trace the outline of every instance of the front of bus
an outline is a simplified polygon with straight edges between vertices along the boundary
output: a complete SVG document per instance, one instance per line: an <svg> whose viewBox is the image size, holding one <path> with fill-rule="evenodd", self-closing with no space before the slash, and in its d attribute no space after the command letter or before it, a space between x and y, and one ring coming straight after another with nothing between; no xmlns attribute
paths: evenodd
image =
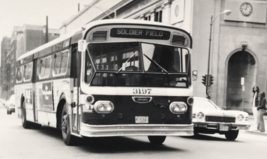
<svg viewBox="0 0 267 159"><path fill-rule="evenodd" d="M193 101L192 96L193 92L190 73L190 56L192 41L190 36L187 32L172 27L158 26L154 24L146 23L142 24L138 23L111 23L98 25L88 30L85 35L86 43L86 48L82 53L81 83L80 88L81 91L79 105L81 109L81 122L80 133L82 136L93 137L118 136L143 135L149 136L150 142L159 142L165 140L165 136L184 136L193 135L192 114L192 109Z"/></svg>

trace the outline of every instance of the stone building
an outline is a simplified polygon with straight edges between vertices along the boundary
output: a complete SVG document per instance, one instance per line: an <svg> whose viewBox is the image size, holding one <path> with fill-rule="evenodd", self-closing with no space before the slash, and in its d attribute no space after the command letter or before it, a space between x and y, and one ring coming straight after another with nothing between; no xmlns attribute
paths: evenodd
<svg viewBox="0 0 267 159"><path fill-rule="evenodd" d="M176 26L187 31L192 35L193 39L192 69L197 70L198 74L197 80L193 82L194 86L194 95L206 97L206 89L202 82L202 76L206 75L208 71L208 57L210 48L210 74L214 77L214 81L210 89L211 99L220 106L229 109L243 110L251 113L252 89L253 85L258 85L262 91L267 91L267 73L266 69L267 57L267 31L266 18L267 0L122 0L112 4L104 4L105 0L95 0L92 4L64 23L61 28L62 35L70 30L69 29L80 27L85 24L91 21L111 18L128 19L138 19L155 21ZM106 9L102 9L102 13L92 14L100 6ZM226 9L231 11L230 15L222 14ZM211 34L211 43L208 42ZM210 27L212 22L212 32Z"/></svg>
<svg viewBox="0 0 267 159"><path fill-rule="evenodd" d="M0 97L2 98L6 98L6 93L8 88L7 83L5 70L6 66L2 64L5 64L5 61L7 56L10 51L10 40L12 40L8 37L3 37L2 41L1 42L1 72L0 70L1 74L0 78L1 88L1 95Z"/></svg>
<svg viewBox="0 0 267 159"><path fill-rule="evenodd" d="M9 49L1 50L1 75L2 79L1 83L2 89L2 98L8 99L7 98L14 93L15 75L15 64L17 58L23 54L37 47L46 43L46 34L45 30L46 30L45 26L33 25L24 25L22 26L18 26L14 27L10 40L7 40L10 38L3 38L2 41L2 47L4 44L9 47ZM60 36L58 29L49 29L48 40L50 41Z"/></svg>

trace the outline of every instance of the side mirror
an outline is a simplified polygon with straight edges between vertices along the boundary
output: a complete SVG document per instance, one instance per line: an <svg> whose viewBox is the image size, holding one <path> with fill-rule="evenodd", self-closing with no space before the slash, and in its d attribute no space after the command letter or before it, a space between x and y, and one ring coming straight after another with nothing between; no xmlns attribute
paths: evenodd
<svg viewBox="0 0 267 159"><path fill-rule="evenodd" d="M79 40L78 43L78 51L80 52L84 52L86 49L86 41L84 40Z"/></svg>
<svg viewBox="0 0 267 159"><path fill-rule="evenodd" d="M197 80L197 75L198 71L197 70L193 70L192 73L192 80L195 81Z"/></svg>

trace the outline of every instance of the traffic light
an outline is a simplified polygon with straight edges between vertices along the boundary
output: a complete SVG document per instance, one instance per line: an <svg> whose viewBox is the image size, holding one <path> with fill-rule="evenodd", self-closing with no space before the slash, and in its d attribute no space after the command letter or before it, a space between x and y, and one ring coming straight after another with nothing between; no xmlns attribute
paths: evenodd
<svg viewBox="0 0 267 159"><path fill-rule="evenodd" d="M206 87L207 84L206 75L204 76L202 76L202 82Z"/></svg>
<svg viewBox="0 0 267 159"><path fill-rule="evenodd" d="M213 76L211 74L209 80L210 78L210 80L209 84L212 85L213 83Z"/></svg>

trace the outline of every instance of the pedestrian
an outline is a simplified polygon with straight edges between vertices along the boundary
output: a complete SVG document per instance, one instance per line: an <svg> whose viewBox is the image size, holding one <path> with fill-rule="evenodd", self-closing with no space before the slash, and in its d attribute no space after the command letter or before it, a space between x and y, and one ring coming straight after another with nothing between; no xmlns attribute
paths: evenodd
<svg viewBox="0 0 267 159"><path fill-rule="evenodd" d="M258 98L259 91L260 91L258 86L254 86L252 90L253 94L252 109L253 116L254 122L254 123L251 127L252 130L257 130L257 122L258 124L257 120L258 116L257 117L258 110L257 112Z"/></svg>
<svg viewBox="0 0 267 159"><path fill-rule="evenodd" d="M257 115L258 113L257 124L257 130L259 130L261 132L265 132L264 118L263 117L265 113L266 108L265 104L266 106L266 103L265 92L261 92L259 96L260 96L260 99L259 104L257 108L258 112Z"/></svg>

